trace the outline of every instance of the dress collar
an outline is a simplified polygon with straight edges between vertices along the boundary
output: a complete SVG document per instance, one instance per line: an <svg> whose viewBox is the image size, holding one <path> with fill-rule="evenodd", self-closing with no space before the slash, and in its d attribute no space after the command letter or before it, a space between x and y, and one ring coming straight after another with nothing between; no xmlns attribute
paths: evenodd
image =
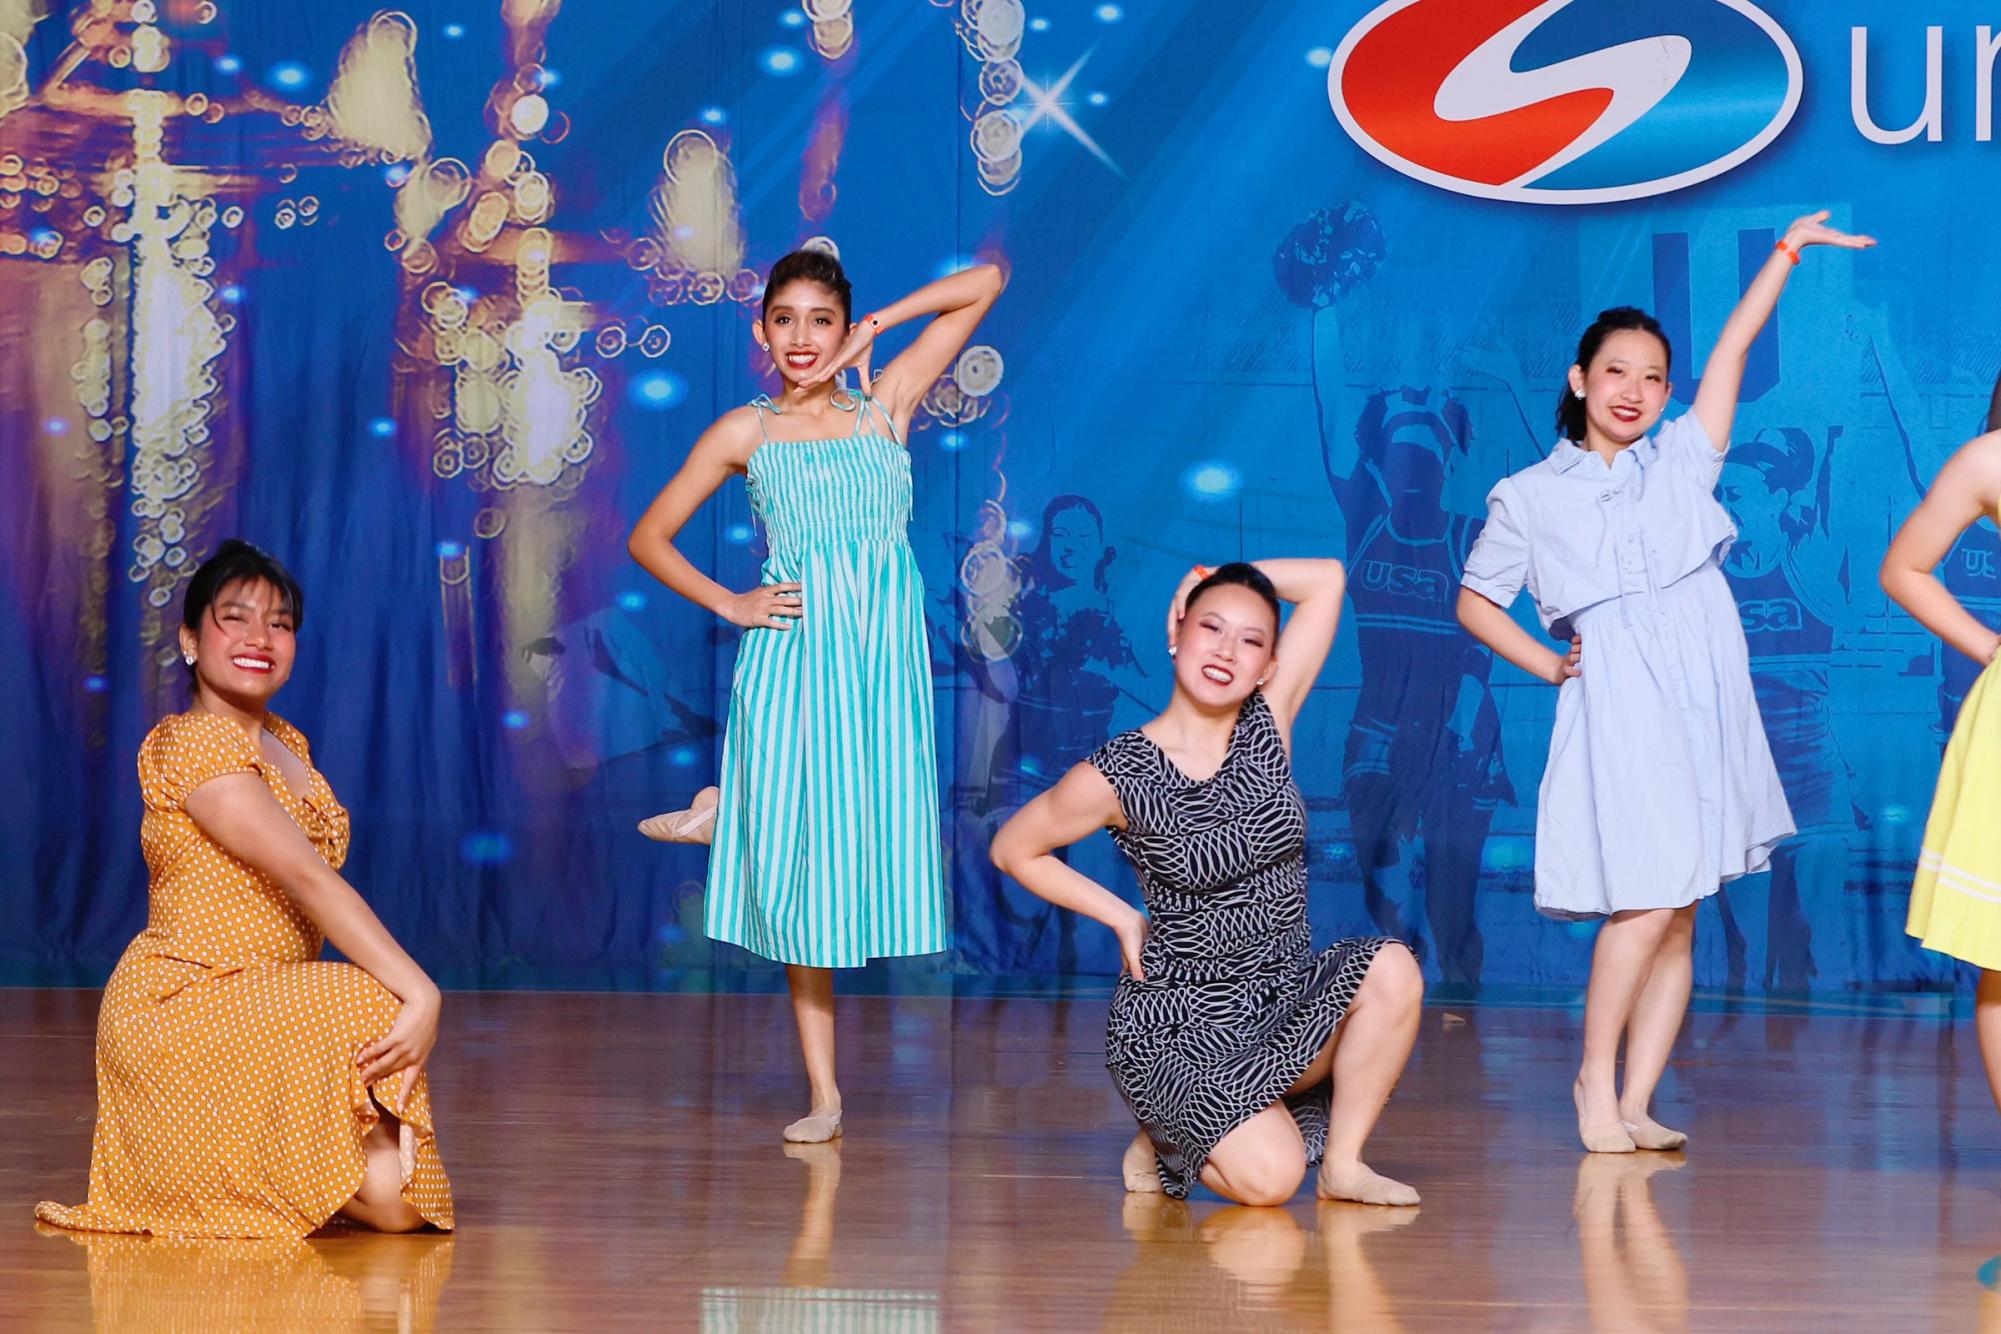
<svg viewBox="0 0 2001 1334"><path fill-rule="evenodd" d="M1597 458L1593 453L1576 442L1565 440L1558 443L1551 452L1550 459L1556 471L1561 474L1568 473L1588 460ZM1658 453L1658 446L1654 436L1648 435L1630 446L1622 453L1632 456L1636 466L1643 471L1651 465ZM1616 467L1617 459L1616 455L1612 466Z"/></svg>

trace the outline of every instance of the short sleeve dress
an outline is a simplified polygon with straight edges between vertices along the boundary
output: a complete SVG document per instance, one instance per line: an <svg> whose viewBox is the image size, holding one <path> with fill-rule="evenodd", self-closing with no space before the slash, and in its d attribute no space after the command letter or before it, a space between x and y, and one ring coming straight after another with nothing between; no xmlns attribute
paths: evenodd
<svg viewBox="0 0 2001 1334"><path fill-rule="evenodd" d="M1261 691L1243 704L1225 761L1216 774L1200 782L1189 779L1138 729L1116 736L1089 759L1116 791L1127 823L1112 837L1135 868L1151 923L1140 960L1146 978L1121 977L1107 1019L1107 1064L1122 1097L1155 1146L1162 1185L1170 1196L1185 1199L1217 1144L1234 1128L1283 1100L1300 1126L1310 1164L1324 1156L1332 1081L1286 1096L1343 1020L1376 953L1402 944L1385 937L1353 938L1313 951L1307 914L1306 814L1276 720Z"/></svg>
<svg viewBox="0 0 2001 1334"><path fill-rule="evenodd" d="M1526 584L1551 635L1583 639L1582 674L1561 685L1549 755L1539 795L1535 859L1536 907L1559 919L1586 919L1629 910L1683 907L1715 892L1725 881L1764 870L1775 847L1795 829L1758 709L1740 616L1721 566L1736 531L1713 493L1724 459L1692 412L1619 453L1610 465L1573 442L1560 442L1547 458L1500 481L1488 496L1489 518L1468 558L1462 584L1506 608Z"/></svg>
<svg viewBox="0 0 2001 1334"><path fill-rule="evenodd" d="M201 783L226 774L255 771L332 868L343 865L349 844L349 816L312 762L304 735L274 714L264 727L302 761L310 781L295 794L238 723L199 710L166 718L144 739L137 764L145 806L141 835L150 875L148 925L125 951L102 996L96 1049L99 1108L85 1205L39 1204L36 1217L55 1226L94 1231L216 1238L300 1237L325 1224L356 1192L366 1172L362 1139L400 1093L401 1075L365 1088L355 1065L356 1052L386 1034L401 1008L397 998L358 966L318 960L323 936L275 883L235 858L198 828L182 804ZM420 1076L401 1115L406 1138L404 1197L429 1223L448 1230L454 1223L452 1195L436 1146L427 1082Z"/></svg>

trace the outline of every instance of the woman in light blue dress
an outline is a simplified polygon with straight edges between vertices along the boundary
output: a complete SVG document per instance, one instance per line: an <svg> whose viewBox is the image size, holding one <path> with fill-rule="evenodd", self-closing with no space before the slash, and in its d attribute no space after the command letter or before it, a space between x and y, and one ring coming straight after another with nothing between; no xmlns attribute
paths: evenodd
<svg viewBox="0 0 2001 1334"><path fill-rule="evenodd" d="M1829 229L1824 212L1794 222L1731 314L1708 361L1690 412L1649 436L1669 402L1671 349L1656 320L1633 307L1607 310L1584 333L1556 415L1562 438L1547 458L1500 481L1488 496L1489 519L1466 563L1458 609L1460 622L1497 655L1560 688L1549 758L1539 796L1535 868L1537 908L1555 918L1601 920L1587 993L1583 1058L1574 1089L1580 1138L1593 1153L1681 1148L1687 1137L1652 1120L1648 1108L1690 999L1695 905L1729 880L1766 869L1771 851L1795 830L1756 704L1740 617L1720 566L1735 533L1714 495L1748 354L1806 246L1865 247L1874 241ZM1526 583L1545 629L1571 646L1567 657L1537 641L1504 611ZM1627 1047L1623 1090L1615 1068L1621 1038Z"/></svg>

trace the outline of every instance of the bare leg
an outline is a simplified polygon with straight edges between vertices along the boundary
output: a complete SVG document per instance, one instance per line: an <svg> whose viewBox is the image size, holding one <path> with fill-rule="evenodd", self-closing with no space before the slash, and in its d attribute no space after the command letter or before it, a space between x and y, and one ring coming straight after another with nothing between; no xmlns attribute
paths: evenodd
<svg viewBox="0 0 2001 1334"><path fill-rule="evenodd" d="M1995 1103L2001 1109L2001 972L1983 969L1979 977L1976 995L1976 1028L1984 1066Z"/></svg>
<svg viewBox="0 0 2001 1334"><path fill-rule="evenodd" d="M787 965L787 978L809 1084L810 1095L809 1114L785 1128L784 1138L793 1142L823 1142L841 1133L842 1100L835 1078L835 1042L832 969Z"/></svg>
<svg viewBox="0 0 2001 1334"><path fill-rule="evenodd" d="M1602 924L1596 940L1586 1002L1583 1061L1573 1089L1580 1136L1586 1149L1595 1152L1631 1152L1636 1146L1621 1124L1616 1077L1617 1049L1675 911L1657 909L1615 913Z"/></svg>
<svg viewBox="0 0 2001 1334"><path fill-rule="evenodd" d="M1692 985L1692 948L1697 908L1693 904L1675 911L1658 947L1650 972L1635 1003L1628 1029L1623 1091L1620 1100L1620 1117L1629 1136L1643 1149L1676 1149L1686 1142L1685 1134L1659 1125L1649 1114L1650 1101L1667 1063L1688 1006Z"/></svg>
<svg viewBox="0 0 2001 1334"><path fill-rule="evenodd" d="M1295 1121L1283 1103L1275 1103L1232 1130L1219 1142L1202 1169L1201 1181L1213 1190L1236 1203L1261 1206L1283 1206L1297 1190L1306 1173L1305 1145Z"/></svg>
<svg viewBox="0 0 2001 1334"><path fill-rule="evenodd" d="M1354 1002L1330 1043L1333 1094L1326 1150L1317 1180L1317 1193L1322 1197L1377 1204L1414 1205L1419 1202L1416 1190L1372 1172L1360 1159L1360 1153L1405 1066L1420 1022L1424 978L1408 949L1387 946L1372 960Z"/></svg>
<svg viewBox="0 0 2001 1334"><path fill-rule="evenodd" d="M385 1113L368 1132L363 1141L366 1169L362 1184L354 1196L339 1211L341 1215L376 1231L398 1233L409 1232L425 1226L425 1220L402 1196L402 1179L397 1130L400 1123Z"/></svg>

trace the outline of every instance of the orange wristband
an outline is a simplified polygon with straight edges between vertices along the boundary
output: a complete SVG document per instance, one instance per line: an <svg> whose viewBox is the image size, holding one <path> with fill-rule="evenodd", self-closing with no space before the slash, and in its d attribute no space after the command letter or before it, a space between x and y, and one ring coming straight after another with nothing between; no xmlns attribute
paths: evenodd
<svg viewBox="0 0 2001 1334"><path fill-rule="evenodd" d="M1797 266L1801 263L1801 256L1798 249L1789 245L1783 238L1775 243L1774 249L1787 255L1792 265Z"/></svg>

